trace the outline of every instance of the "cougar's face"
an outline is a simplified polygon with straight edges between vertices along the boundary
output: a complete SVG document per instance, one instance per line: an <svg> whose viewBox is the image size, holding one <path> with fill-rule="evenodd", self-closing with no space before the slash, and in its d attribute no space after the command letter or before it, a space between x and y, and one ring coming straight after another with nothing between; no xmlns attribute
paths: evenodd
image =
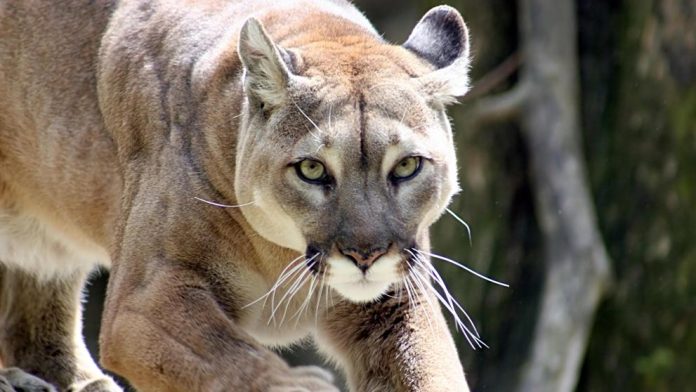
<svg viewBox="0 0 696 392"><path fill-rule="evenodd" d="M339 96L338 100L324 100L316 96L296 99L291 106L268 113L261 108L249 115L249 126L264 131L256 133L255 150L243 164L254 168L247 184L241 185L248 195L241 198L240 203L250 199L256 204L243 210L253 227L265 238L275 243L305 253L305 267L351 301L369 301L377 298L408 273L410 249L427 240L427 229L440 215L457 189L455 157L449 124L443 111L433 108L415 90L388 83L383 85L370 85L357 95L343 95L326 87L319 91L318 96Z"/></svg>
<svg viewBox="0 0 696 392"><path fill-rule="evenodd" d="M427 229L441 214L457 189L455 156L451 132L443 107L454 97L463 95L468 90L468 31L458 12L450 7L436 7L424 16L401 47L390 46L358 27L351 36L335 37L336 42L316 36L290 50L276 45L256 20L249 20L241 30L238 50L245 72L243 81L245 100L236 156L235 192L240 203L255 203L241 210L254 229L267 240L304 254L303 268L350 300L358 302L374 300L409 273L412 247L427 247Z"/></svg>

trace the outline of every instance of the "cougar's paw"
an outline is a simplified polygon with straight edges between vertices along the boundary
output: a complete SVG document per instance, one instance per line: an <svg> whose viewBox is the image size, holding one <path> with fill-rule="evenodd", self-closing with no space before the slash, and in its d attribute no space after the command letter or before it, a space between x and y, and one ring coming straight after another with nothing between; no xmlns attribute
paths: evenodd
<svg viewBox="0 0 696 392"><path fill-rule="evenodd" d="M341 392L333 383L334 377L330 372L319 367L313 366L303 366L291 368L287 379L282 379L275 385L271 387L269 392Z"/></svg>
<svg viewBox="0 0 696 392"><path fill-rule="evenodd" d="M0 392L12 392L15 390L14 389L10 384L8 380L3 376L0 376Z"/></svg>
<svg viewBox="0 0 696 392"><path fill-rule="evenodd" d="M5 369L0 369L0 391L5 392L15 392L19 391L26 392L57 392L56 388L50 384L37 377L25 372L18 368L7 368Z"/></svg>
<svg viewBox="0 0 696 392"><path fill-rule="evenodd" d="M112 379L105 377L103 378L88 380L71 385L65 392L123 392L123 389L116 384Z"/></svg>

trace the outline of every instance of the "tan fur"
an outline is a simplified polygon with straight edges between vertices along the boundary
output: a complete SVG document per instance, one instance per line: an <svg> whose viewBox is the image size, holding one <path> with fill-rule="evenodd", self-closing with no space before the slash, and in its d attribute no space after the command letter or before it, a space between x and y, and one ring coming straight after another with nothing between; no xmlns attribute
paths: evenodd
<svg viewBox="0 0 696 392"><path fill-rule="evenodd" d="M341 188L341 205L357 212L338 226L287 206L297 191L310 203L324 203L327 194L299 182L284 160L295 150L314 151L335 169L336 178L347 183L356 171L350 164L360 160L358 127L367 126L366 141L377 178L386 177L403 149L421 149L433 156L424 173L433 178L428 197L404 187L398 202L422 209L411 228L414 241L427 250L427 230L457 190L452 136L441 103L463 93L467 52L449 68L438 70L403 47L383 43L363 16L344 1L120 1L117 6L109 1L0 1L0 271L4 280L0 292L0 352L4 365L21 367L61 388L82 392L119 390L89 359L79 334L79 291L94 264L112 267L100 342L102 364L144 391L336 391L326 373L313 368L291 368L267 347L286 345L313 333L322 351L344 368L353 391L468 391L454 345L434 297L421 293L407 300L401 286L384 279L409 272L403 261L394 272L374 267L374 293L357 302L343 298L330 287L311 298L308 284L286 303L288 320L271 319L272 305L254 301L268 291L286 266L324 233L347 225L358 230L336 240L373 241L370 218L385 208L369 204L367 193ZM318 278L337 279L341 257L334 246L321 259ZM275 46L297 52L296 62L285 68L282 50L259 53ZM239 42L242 26L250 16L261 21L263 31L246 24L249 41ZM267 123L253 105L256 93L272 113ZM259 76L248 63L245 80L240 55L250 61L259 57ZM378 297L387 285L397 297ZM366 109L361 121L355 115L355 108ZM58 349L61 355L46 353L46 346ZM218 207L206 201L243 207ZM388 248L394 259L402 249ZM273 118L284 119L274 129ZM456 74L455 85L446 80Z"/></svg>

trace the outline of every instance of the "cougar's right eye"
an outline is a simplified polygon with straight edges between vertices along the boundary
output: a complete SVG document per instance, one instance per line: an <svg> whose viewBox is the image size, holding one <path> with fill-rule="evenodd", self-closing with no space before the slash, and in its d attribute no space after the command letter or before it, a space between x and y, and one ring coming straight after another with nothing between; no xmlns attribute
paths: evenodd
<svg viewBox="0 0 696 392"><path fill-rule="evenodd" d="M325 184L329 179L324 165L320 162L315 160L309 159L305 159L295 164L295 169L298 176L303 180L309 183L316 184Z"/></svg>

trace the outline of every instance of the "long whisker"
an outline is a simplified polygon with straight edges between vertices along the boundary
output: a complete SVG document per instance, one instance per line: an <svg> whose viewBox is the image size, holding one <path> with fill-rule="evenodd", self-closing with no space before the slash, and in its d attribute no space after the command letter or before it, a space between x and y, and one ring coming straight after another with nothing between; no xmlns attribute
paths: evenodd
<svg viewBox="0 0 696 392"><path fill-rule="evenodd" d="M304 271L304 263L306 260L296 266L292 268L286 275L273 291L271 298L271 307L272 311L271 318L273 317L274 309L276 308L275 303L275 299L277 290L285 281L289 281L299 277L298 272L301 276L302 271ZM264 307L266 302L264 300Z"/></svg>
<svg viewBox="0 0 696 392"><path fill-rule="evenodd" d="M268 324L270 324L270 321L273 320L275 326L275 316L276 312L280 309L286 299L288 299L288 305L291 299L294 294L295 288L297 288L300 283L304 281L307 271L308 270L304 269L294 279L294 280L290 287L286 289L284 294L279 301L277 305L272 304L272 308L270 318L269 316ZM277 325L282 325L282 321ZM284 321L284 315L283 318Z"/></svg>
<svg viewBox="0 0 696 392"><path fill-rule="evenodd" d="M439 274L435 273L438 275L433 275L432 270L434 269L431 264L424 259L419 253L418 255L407 249L405 250L414 258L414 262L421 265L426 271L429 275L435 279L440 286L442 286L445 284L441 280ZM448 298L449 308L454 310L454 305L453 305L451 296L449 296L449 292L445 289ZM455 323L455 329L459 329L458 323ZM458 318L455 312L454 317Z"/></svg>
<svg viewBox="0 0 696 392"><path fill-rule="evenodd" d="M231 205L223 204L211 201L194 196L193 198L198 201L214 206L222 208L239 208L255 204L255 201L253 201L246 203L235 205Z"/></svg>
<svg viewBox="0 0 696 392"><path fill-rule="evenodd" d="M288 310L289 306L292 301L292 299L307 282L312 276L311 273L311 269L315 263L310 263L306 269L302 273L298 279L294 282L292 287L287 291L285 295L278 304L278 308L282 304L283 300L289 295L286 302L284 309L282 318L279 325L282 325L286 317Z"/></svg>
<svg viewBox="0 0 696 392"><path fill-rule="evenodd" d="M292 273L288 273L286 280L289 279L299 271L303 271L295 278L294 282L289 289L287 289L284 296L283 296L276 307L275 302L275 295L277 290L273 290L273 293L271 297L271 314L268 321L269 325L272 319L275 323L275 313L280 307L283 301L287 296L290 291L304 275L308 270L304 268L305 263L310 262L315 259L318 254L310 258L305 260L299 264L299 268L293 266Z"/></svg>
<svg viewBox="0 0 696 392"><path fill-rule="evenodd" d="M421 265L428 269L431 276L438 283L447 299L447 304L444 299L433 286L433 291L438 298L442 303L450 312L454 318L455 322L466 336L468 334L475 340L480 349L483 346L488 347L483 340L480 339L480 336L475 324L464 308L454 299L445 285L444 281L435 268L424 259L420 258ZM474 332L472 333L461 321L456 310L457 309L462 312L471 326Z"/></svg>
<svg viewBox="0 0 696 392"><path fill-rule="evenodd" d="M466 228L468 235L470 246L472 246L472 236L470 226L461 218L451 210L449 208L445 208L446 211Z"/></svg>
<svg viewBox="0 0 696 392"><path fill-rule="evenodd" d="M449 299L447 301L432 285L428 286L435 295L439 301L450 313L453 317L456 326L460 329L470 345L474 349L478 349L474 346L474 342L479 349L483 347L488 347L480 338L477 331L474 329L476 333L471 332L463 323L459 317L454 307ZM421 263L418 260L417 263ZM463 311L463 309L459 308Z"/></svg>
<svg viewBox="0 0 696 392"><path fill-rule="evenodd" d="M445 295L446 299L431 285L429 286L435 295L442 304L450 313L453 317L455 323L455 327L461 330L471 347L475 349L474 342L480 348L484 347L488 348L488 345L481 339L478 331L473 321L464 308L451 295L444 281L432 264L428 262L426 258L421 254L415 255L407 249L404 249L414 257L413 261L427 272L440 287ZM472 328L473 332L463 323L459 317L457 310L459 310L466 318L469 324ZM419 251L414 248L413 251Z"/></svg>
<svg viewBox="0 0 696 392"><path fill-rule="evenodd" d="M424 279L417 270L413 269L411 274L412 280L416 285L421 293L421 297L424 298L429 307L434 314L438 313L437 312L428 295L425 285L428 285L428 283L423 281ZM426 317L431 331L434 331L432 322L430 316L426 309L423 313Z"/></svg>
<svg viewBox="0 0 696 392"><path fill-rule="evenodd" d="M402 281L404 285L404 288L406 291L408 302L408 307L409 309L413 307L415 307L414 300L411 290L409 286L409 275L405 275Z"/></svg>
<svg viewBox="0 0 696 392"><path fill-rule="evenodd" d="M285 296L282 297L281 301L276 305L275 301L275 297L277 290L275 290L271 296L271 313L267 324L270 324L270 321L274 321L274 326L276 322L275 317L276 312L280 307ZM288 275L288 282L294 278L294 283L291 284L291 287L285 290L285 295L287 295L297 281L301 279L305 270L304 268L299 268Z"/></svg>
<svg viewBox="0 0 696 392"><path fill-rule="evenodd" d="M295 328L302 317L303 312L307 309L310 301L313 295L317 285L317 279L315 275L310 275L311 277L310 286L308 290L306 298L298 309L290 318L290 320L295 319Z"/></svg>
<svg viewBox="0 0 696 392"><path fill-rule="evenodd" d="M436 269L421 256L420 255L420 260L422 265L426 268L431 276L438 284L441 288L444 294L447 298L450 308L454 309L455 306L462 312L467 319L469 323L472 327L477 337L481 337L472 319L459 303L451 294L448 289L443 279ZM456 318L456 311L454 314Z"/></svg>
<svg viewBox="0 0 696 392"><path fill-rule="evenodd" d="M275 282L269 290L265 294L253 301L242 307L242 309L249 307L262 300L264 300L264 307L265 305L265 301L288 277L290 275L292 275L292 272L302 267L302 263L295 266L289 271L287 270L296 262L306 255L302 255L289 262L286 266L281 272ZM288 275L285 277L286 271Z"/></svg>
<svg viewBox="0 0 696 392"><path fill-rule="evenodd" d="M437 280L430 270L433 266L425 260L421 256L414 253L410 249L405 249L413 258L415 263L421 265L431 277L433 277ZM451 296L448 296L448 301L449 305L448 309L454 309L452 302ZM459 322L455 322L455 330L459 330ZM453 313L454 317L455 317L455 321L459 321L456 313ZM438 281L438 284L442 285L442 283ZM461 331L464 332L464 330ZM432 289L432 284L431 287Z"/></svg>
<svg viewBox="0 0 696 392"><path fill-rule="evenodd" d="M324 292L326 280L325 278L326 272L326 268L324 268L322 272L321 278L321 282L316 301L315 312L315 326L319 325L318 324L318 319L319 309L321 302L323 292Z"/></svg>
<svg viewBox="0 0 696 392"><path fill-rule="evenodd" d="M425 251L418 249L416 249L417 252L452 264L460 268L465 270L474 275L480 278L495 284L505 287L509 287L509 285L495 280L484 275L458 262L443 256L442 256Z"/></svg>
<svg viewBox="0 0 696 392"><path fill-rule="evenodd" d="M397 301L398 305L402 303L402 299L403 289L401 286L401 282L398 282L398 285L395 286L395 290L398 290Z"/></svg>

